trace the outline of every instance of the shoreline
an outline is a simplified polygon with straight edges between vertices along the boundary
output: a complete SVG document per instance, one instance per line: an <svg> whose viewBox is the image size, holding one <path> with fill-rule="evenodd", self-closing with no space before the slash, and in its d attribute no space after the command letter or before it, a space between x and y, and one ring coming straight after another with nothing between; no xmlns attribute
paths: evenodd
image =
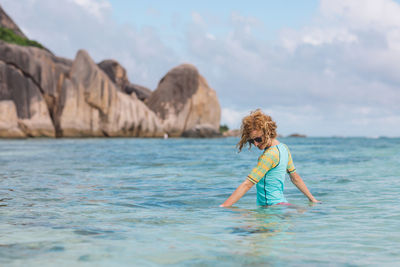
<svg viewBox="0 0 400 267"><path fill-rule="evenodd" d="M239 136L226 136L204 137L170 137L166 138L160 137L139 137L117 136L113 137L99 136L89 136L67 137L50 137L44 136L42 137L22 137L18 138L14 137L0 137L0 141L5 140L57 140L92 139L111 139L109 140L116 139L154 139L165 140L172 139L176 140L180 139L185 140L195 140L218 139L235 138L239 138ZM328 139L399 139L400 136L377 136L379 137L371 136L312 136L302 137L288 136L279 136L278 139Z"/></svg>

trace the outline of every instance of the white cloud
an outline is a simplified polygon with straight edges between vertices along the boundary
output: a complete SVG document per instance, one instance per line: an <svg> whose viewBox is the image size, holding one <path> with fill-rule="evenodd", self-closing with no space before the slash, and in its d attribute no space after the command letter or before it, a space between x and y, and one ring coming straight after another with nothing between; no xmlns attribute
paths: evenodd
<svg viewBox="0 0 400 267"><path fill-rule="evenodd" d="M75 3L85 9L88 13L93 15L97 18L100 19L104 19L105 13L111 10L111 5L108 1L104 0L70 0L70 1Z"/></svg>
<svg viewBox="0 0 400 267"><path fill-rule="evenodd" d="M200 27L204 27L206 24L203 18L200 14L196 12L192 12L192 19L193 23Z"/></svg>
<svg viewBox="0 0 400 267"><path fill-rule="evenodd" d="M398 52L400 41L400 23L396 12L400 13L400 5L391 1L322 1L320 11L309 25L299 30L285 29L281 34L280 43L268 43L254 35L253 28L261 26L251 20L234 13L232 21L241 21L232 26L230 33L216 37L217 41L212 42L198 32L188 31L187 40L192 61L204 71L212 86L217 89L223 105L230 109L223 109L223 120L230 125L238 125L243 114L242 110L252 110L258 107L263 107L275 116L283 132L289 134L297 130L310 135L327 135L331 134L356 135L378 134L399 135L397 123L400 115L400 56ZM207 32L213 25L202 25L202 31ZM374 125L382 125L378 129Z"/></svg>
<svg viewBox="0 0 400 267"><path fill-rule="evenodd" d="M153 8L148 8L146 12L149 15L155 18L161 17L160 16L161 14L160 10Z"/></svg>
<svg viewBox="0 0 400 267"><path fill-rule="evenodd" d="M249 110L245 110L239 111L234 109L226 108L222 108L221 113L221 124L224 125L224 124L229 126L228 127L231 129L239 129L242 118L250 113L250 111Z"/></svg>
<svg viewBox="0 0 400 267"><path fill-rule="evenodd" d="M56 55L73 59L78 49L86 49L96 62L106 59L116 59L125 67L132 82L146 86L153 90L159 81L168 70L181 62L174 50L163 43L156 29L149 27L138 28L131 26L116 24L111 15L111 7L108 1L102 0L98 1L92 0L57 0L25 1L3 0L2 5L5 10L27 34L31 38L39 41L55 53Z"/></svg>
<svg viewBox="0 0 400 267"><path fill-rule="evenodd" d="M120 26L113 21L107 1L60 0L24 1L3 0L2 6L30 36L42 42L59 55L72 58L78 49L86 48L96 61L114 57L126 67L132 81L154 89L159 79L171 68L183 62L189 62L197 66L212 88L216 89L222 108L222 122L233 128L238 128L242 117L250 111L260 107L275 118L282 134L297 132L314 135L399 135L400 111L400 23L400 5L390 0L353 0L321 1L319 10L306 26L299 29L286 28L280 32L280 38L274 41L267 41L258 34L269 32L258 18L233 12L227 21L209 19L208 15L194 11L184 33L178 32L185 24L182 16L175 22L176 38L180 43L179 49L169 47L158 30L150 27Z"/></svg>
<svg viewBox="0 0 400 267"><path fill-rule="evenodd" d="M331 44L336 42L343 43L352 43L357 41L358 39L355 35L350 33L345 29L314 29L307 32L302 36L302 40L301 41L306 44L317 45L327 44Z"/></svg>
<svg viewBox="0 0 400 267"><path fill-rule="evenodd" d="M212 40L216 40L216 38L213 34L209 33L206 33L206 38Z"/></svg>
<svg viewBox="0 0 400 267"><path fill-rule="evenodd" d="M322 0L320 6L321 14L330 19L342 21L351 27L390 27L394 26L398 27L400 24L400 8L399 4L391 0L354 0L350 1L344 0L338 0L334 1L326 0Z"/></svg>

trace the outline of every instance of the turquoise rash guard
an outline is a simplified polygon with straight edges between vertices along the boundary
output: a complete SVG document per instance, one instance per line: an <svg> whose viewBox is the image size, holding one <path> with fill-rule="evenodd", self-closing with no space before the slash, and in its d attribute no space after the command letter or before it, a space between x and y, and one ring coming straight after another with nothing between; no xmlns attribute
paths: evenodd
<svg viewBox="0 0 400 267"><path fill-rule="evenodd" d="M285 144L281 143L277 145L272 146L264 150L263 154L259 157L257 165L246 178L256 185L257 191L257 205L274 205L280 203L288 203L283 193L286 173L292 173L296 171L289 149Z"/></svg>

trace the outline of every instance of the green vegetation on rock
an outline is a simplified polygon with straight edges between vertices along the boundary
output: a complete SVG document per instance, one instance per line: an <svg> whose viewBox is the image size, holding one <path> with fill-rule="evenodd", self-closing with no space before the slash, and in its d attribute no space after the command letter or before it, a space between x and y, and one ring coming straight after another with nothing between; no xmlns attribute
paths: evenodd
<svg viewBox="0 0 400 267"><path fill-rule="evenodd" d="M220 125L220 133L223 133L228 131L229 129L230 128L226 125Z"/></svg>
<svg viewBox="0 0 400 267"><path fill-rule="evenodd" d="M15 44L23 46L32 46L44 49L44 47L39 43L33 40L28 39L17 35L10 29L4 28L5 27L0 27L0 40L2 40L6 42Z"/></svg>

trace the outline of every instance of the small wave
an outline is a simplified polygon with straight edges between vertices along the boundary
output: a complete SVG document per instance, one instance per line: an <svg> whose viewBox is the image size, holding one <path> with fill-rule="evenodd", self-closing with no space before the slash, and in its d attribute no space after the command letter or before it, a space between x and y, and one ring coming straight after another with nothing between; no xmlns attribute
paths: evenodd
<svg viewBox="0 0 400 267"><path fill-rule="evenodd" d="M244 236L255 234L268 233L278 232L277 231L276 229L275 229L264 227L251 228L239 227L229 227L231 228L227 228L232 231L231 232L232 234L236 234Z"/></svg>
<svg viewBox="0 0 400 267"><path fill-rule="evenodd" d="M114 231L108 230L101 230L83 229L77 229L79 230L74 230L74 233L79 235L90 236L96 235L107 234L114 233Z"/></svg>

